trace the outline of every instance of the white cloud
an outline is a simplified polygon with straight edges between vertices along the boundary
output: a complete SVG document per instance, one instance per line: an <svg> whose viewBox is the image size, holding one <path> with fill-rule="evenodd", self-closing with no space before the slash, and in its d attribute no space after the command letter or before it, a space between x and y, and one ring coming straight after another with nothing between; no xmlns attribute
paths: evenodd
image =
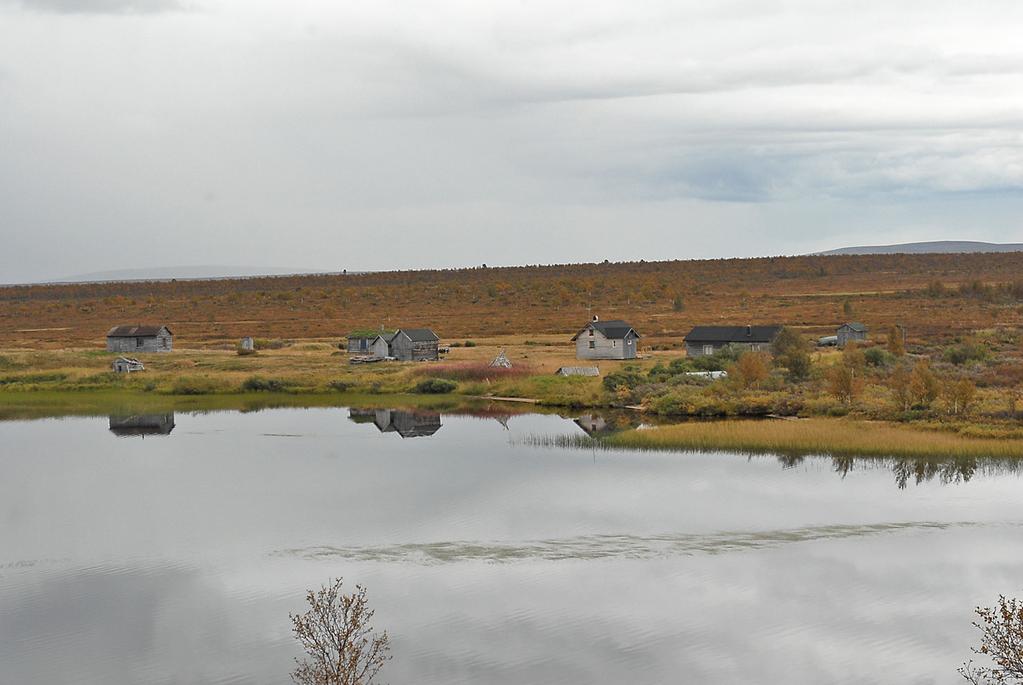
<svg viewBox="0 0 1023 685"><path fill-rule="evenodd" d="M821 207L834 206L836 224L848 225L850 214L900 216L905 224L888 228L892 241L925 223L934 232L965 238L1020 239L1009 217L1023 202L1023 50L1018 39L1023 7L1016 2L846 3L831 2L627 3L510 2L472 3L195 2L190 12L143 13L140 1L43 2L0 5L0 84L6 106L0 110L0 228L9 247L0 258L0 281L125 266L101 246L145 228L173 229L174 239L153 259L165 263L223 262L230 254L241 262L377 268L475 263L493 232L544 226L544 240L508 251L508 260L538 262L584 259L614 251L652 257L691 253L694 239L707 254L734 254L738 243L754 253L809 250L802 221L819 226ZM389 230L415 243L417 226L428 224L436 239L412 255L383 254L365 236L368 230ZM43 259L33 245L39 237L82 242L73 258ZM781 215L789 219L766 239L735 240L734 235ZM715 224L711 241L678 226ZM961 222L963 195L976 197L968 227ZM627 227L639 244L608 249ZM91 15L26 11L34 9L90 8ZM927 203L957 207L949 212L923 212ZM567 224L585 214L594 232ZM300 238L281 246L282 229Z"/></svg>

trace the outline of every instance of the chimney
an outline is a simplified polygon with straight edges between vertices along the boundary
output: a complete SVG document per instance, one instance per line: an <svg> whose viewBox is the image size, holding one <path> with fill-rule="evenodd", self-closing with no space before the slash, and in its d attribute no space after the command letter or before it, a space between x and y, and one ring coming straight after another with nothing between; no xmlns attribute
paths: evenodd
<svg viewBox="0 0 1023 685"><path fill-rule="evenodd" d="M599 319L598 315L593 315L592 320L593 323L596 323Z"/></svg>
<svg viewBox="0 0 1023 685"><path fill-rule="evenodd" d="M751 325L747 325L746 329L746 333L747 337L751 337L752 333L752 329Z"/></svg>

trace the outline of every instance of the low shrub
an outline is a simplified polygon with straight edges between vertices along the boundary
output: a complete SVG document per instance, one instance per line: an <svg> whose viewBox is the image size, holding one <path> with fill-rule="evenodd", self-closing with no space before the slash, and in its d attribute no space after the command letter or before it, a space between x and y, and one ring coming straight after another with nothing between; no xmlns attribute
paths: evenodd
<svg viewBox="0 0 1023 685"><path fill-rule="evenodd" d="M248 392L281 392L287 390L287 385L284 381L277 379L268 379L257 376L253 376L245 380L241 386L242 390Z"/></svg>
<svg viewBox="0 0 1023 685"><path fill-rule="evenodd" d="M333 380L327 383L328 389L339 392L346 392L357 386L356 383L352 381L343 380L337 379L339 380Z"/></svg>
<svg viewBox="0 0 1023 685"><path fill-rule="evenodd" d="M254 348L257 350L274 350L281 349L291 344L290 341L286 341L279 339L270 339L256 338L254 341Z"/></svg>
<svg viewBox="0 0 1023 685"><path fill-rule="evenodd" d="M895 361L895 357L885 349L880 347L872 347L864 350L863 355L866 364L872 367L884 369L891 367Z"/></svg>
<svg viewBox="0 0 1023 685"><path fill-rule="evenodd" d="M454 382L449 380L437 378L431 378L419 382L414 388L414 392L421 394L445 394L453 392L458 385Z"/></svg>
<svg viewBox="0 0 1023 685"><path fill-rule="evenodd" d="M172 385L170 389L171 394L180 395L200 395L217 393L220 387L214 380L207 377L179 377Z"/></svg>
<svg viewBox="0 0 1023 685"><path fill-rule="evenodd" d="M962 365L969 362L982 362L987 360L991 354L988 349L984 344L966 342L949 348L944 351L943 357L944 361L956 365Z"/></svg>
<svg viewBox="0 0 1023 685"><path fill-rule="evenodd" d="M32 384L39 383L60 382L66 380L69 376L65 373L36 373L32 374L15 375L0 377L0 386L18 384Z"/></svg>
<svg viewBox="0 0 1023 685"><path fill-rule="evenodd" d="M464 347L469 348L476 347L476 343L474 341L470 340L466 340L464 343Z"/></svg>

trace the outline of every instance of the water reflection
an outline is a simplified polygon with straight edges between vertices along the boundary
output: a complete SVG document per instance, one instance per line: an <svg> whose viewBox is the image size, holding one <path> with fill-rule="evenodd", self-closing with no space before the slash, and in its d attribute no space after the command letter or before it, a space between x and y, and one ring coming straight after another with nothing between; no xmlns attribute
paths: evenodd
<svg viewBox="0 0 1023 685"><path fill-rule="evenodd" d="M116 415L109 415L109 431L120 437L139 437L143 438L148 435L169 435L175 427L175 413L150 414Z"/></svg>
<svg viewBox="0 0 1023 685"><path fill-rule="evenodd" d="M425 437L434 435L442 426L440 413L435 412L392 409L354 409L349 409L349 420L355 423L373 423L381 433L395 432L403 438Z"/></svg>
<svg viewBox="0 0 1023 685"><path fill-rule="evenodd" d="M1020 460L992 458L985 459L969 458L915 458L909 457L891 458L834 456L830 458L833 471L844 478L855 470L884 469L893 472L896 486L905 490L910 483L917 485L936 480L944 485L967 483L978 473L1003 476L1019 474ZM776 459L784 469L799 467L808 459L815 461L824 458L819 456L777 455Z"/></svg>

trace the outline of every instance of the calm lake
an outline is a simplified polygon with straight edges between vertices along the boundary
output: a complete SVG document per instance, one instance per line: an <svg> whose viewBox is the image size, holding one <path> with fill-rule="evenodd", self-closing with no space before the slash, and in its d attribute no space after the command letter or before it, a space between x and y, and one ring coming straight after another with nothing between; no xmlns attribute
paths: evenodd
<svg viewBox="0 0 1023 685"><path fill-rule="evenodd" d="M478 416L330 408L0 421L0 683L286 683L298 653L287 614L304 610L304 593L336 576L367 586L377 628L391 633L393 658L382 674L392 685L471 683L956 683L955 670L975 643L972 609L1003 594L1023 596L1023 482L1012 468L982 462L954 465L737 455L593 451L534 446L530 438L605 430L598 416L577 422L554 415Z"/></svg>

